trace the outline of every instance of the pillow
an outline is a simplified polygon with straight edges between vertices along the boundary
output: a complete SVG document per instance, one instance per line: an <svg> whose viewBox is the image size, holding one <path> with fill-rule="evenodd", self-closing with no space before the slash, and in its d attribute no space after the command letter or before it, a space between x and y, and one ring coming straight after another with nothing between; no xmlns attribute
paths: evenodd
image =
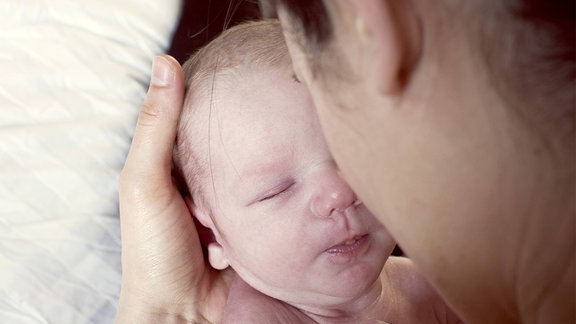
<svg viewBox="0 0 576 324"><path fill-rule="evenodd" d="M115 315L121 278L117 185L117 178L125 159L140 106L146 91L153 56L166 51L180 13L181 1L127 0L5 0L0 2L0 143L0 323L112 323Z"/></svg>

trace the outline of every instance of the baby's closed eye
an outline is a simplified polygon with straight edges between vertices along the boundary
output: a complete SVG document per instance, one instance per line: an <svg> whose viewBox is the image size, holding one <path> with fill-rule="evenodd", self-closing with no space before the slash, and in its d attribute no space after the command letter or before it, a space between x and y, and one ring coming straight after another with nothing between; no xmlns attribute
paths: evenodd
<svg viewBox="0 0 576 324"><path fill-rule="evenodd" d="M289 182L288 184L284 183L281 185L276 187L264 194L264 196L258 200L258 202L262 202L268 200L278 197L286 193L293 187L295 183L293 182Z"/></svg>

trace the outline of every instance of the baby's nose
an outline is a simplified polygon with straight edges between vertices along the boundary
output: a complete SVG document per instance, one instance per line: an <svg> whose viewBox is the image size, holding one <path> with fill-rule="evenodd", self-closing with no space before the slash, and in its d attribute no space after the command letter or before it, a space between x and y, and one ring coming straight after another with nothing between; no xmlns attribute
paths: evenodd
<svg viewBox="0 0 576 324"><path fill-rule="evenodd" d="M314 215L321 217L330 217L335 212L342 212L356 202L356 196L348 184L336 173L333 174L328 176L323 179L318 187L316 192L312 199L311 208Z"/></svg>

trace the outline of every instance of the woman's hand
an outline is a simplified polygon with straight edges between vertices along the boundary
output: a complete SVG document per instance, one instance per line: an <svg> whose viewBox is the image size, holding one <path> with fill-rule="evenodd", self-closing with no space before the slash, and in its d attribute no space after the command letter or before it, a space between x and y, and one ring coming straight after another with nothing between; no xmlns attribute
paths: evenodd
<svg viewBox="0 0 576 324"><path fill-rule="evenodd" d="M121 323L191 322L198 323L219 321L228 293L231 276L229 272L218 272L210 268L205 262L194 221L171 175L172 167L172 152L180 113L182 108L184 95L184 84L181 66L169 55L155 58L150 87L141 110L130 151L120 177L119 186L122 247L122 286L116 322Z"/></svg>

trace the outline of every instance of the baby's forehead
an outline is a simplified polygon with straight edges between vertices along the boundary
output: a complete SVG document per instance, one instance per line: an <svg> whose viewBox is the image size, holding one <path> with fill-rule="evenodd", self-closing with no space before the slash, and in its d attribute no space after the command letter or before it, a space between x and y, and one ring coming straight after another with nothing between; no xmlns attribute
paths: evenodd
<svg viewBox="0 0 576 324"><path fill-rule="evenodd" d="M252 66L243 66L225 69L194 81L188 89L186 97L186 108L196 115L218 112L221 117L225 117L225 113L232 116L237 113L241 113L245 110L257 110L259 101L262 97L266 97L271 93L284 88L294 82L293 72L290 66L277 66L256 65ZM271 110L279 107L269 106ZM261 113L267 113L264 109Z"/></svg>
<svg viewBox="0 0 576 324"><path fill-rule="evenodd" d="M297 104L307 97L302 85L293 80L293 70L289 67L275 67L261 66L251 70L244 68L228 69L214 74L210 77L192 84L187 94L185 112L182 117L188 119L185 135L190 137L195 146L194 150L200 155L211 155L212 160L226 158L226 154L215 154L225 149L232 150L236 153L244 147L262 145L266 143L262 140L278 132L278 128L290 120L283 116L304 118L308 116L298 112ZM288 132L285 127L281 127L282 131Z"/></svg>

